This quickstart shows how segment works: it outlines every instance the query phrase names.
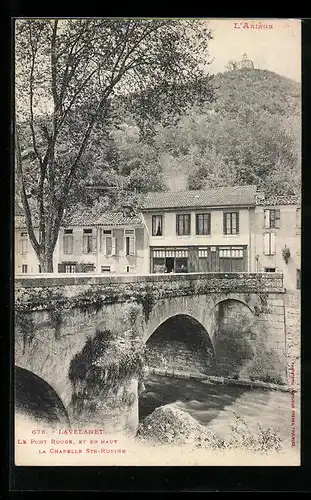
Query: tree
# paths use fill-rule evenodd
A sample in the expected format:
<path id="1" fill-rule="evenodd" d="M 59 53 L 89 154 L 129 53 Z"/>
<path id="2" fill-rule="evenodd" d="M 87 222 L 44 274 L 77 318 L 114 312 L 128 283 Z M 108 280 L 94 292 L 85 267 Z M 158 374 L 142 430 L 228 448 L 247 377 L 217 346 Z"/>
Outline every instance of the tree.
<path id="1" fill-rule="evenodd" d="M 152 112 L 152 104 L 148 106 L 148 94 L 151 89 L 157 89 L 175 106 L 184 105 L 187 100 L 203 99 L 207 100 L 212 97 L 211 85 L 207 82 L 202 84 L 207 73 L 207 49 L 211 35 L 205 21 L 195 20 L 161 20 L 141 19 L 125 20 L 106 18 L 102 19 L 42 20 L 16 20 L 15 44 L 16 48 L 16 167 L 29 237 L 40 263 L 43 272 L 53 272 L 53 254 L 64 214 L 76 192 L 81 191 L 81 179 L 87 178 L 88 166 L 84 160 L 97 126 L 103 126 L 113 119 L 111 103 L 115 97 L 141 93 L 146 95 L 144 113 Z M 37 223 L 40 236 L 34 231 Z"/>

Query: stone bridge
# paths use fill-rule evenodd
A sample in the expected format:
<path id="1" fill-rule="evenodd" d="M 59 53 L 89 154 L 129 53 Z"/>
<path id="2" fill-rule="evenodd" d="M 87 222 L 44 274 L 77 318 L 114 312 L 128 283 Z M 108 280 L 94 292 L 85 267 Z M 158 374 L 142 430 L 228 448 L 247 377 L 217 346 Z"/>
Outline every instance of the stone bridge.
<path id="1" fill-rule="evenodd" d="M 150 275 L 146 276 L 58 275 L 15 278 L 15 365 L 16 411 L 30 413 L 57 425 L 99 425 L 108 432 L 125 431 L 136 432 L 138 420 L 138 395 L 147 368 L 161 367 L 171 371 L 190 371 L 205 377 L 213 375 L 238 379 L 260 380 L 282 384 L 286 382 L 286 354 L 283 275 L 268 273 L 209 273 L 201 274 Z"/>

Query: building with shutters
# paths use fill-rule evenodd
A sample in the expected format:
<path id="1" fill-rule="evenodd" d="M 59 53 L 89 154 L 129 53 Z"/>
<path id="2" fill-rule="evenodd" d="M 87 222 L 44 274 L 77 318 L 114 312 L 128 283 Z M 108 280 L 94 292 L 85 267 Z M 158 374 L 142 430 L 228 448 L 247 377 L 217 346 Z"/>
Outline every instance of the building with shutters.
<path id="1" fill-rule="evenodd" d="M 300 200 L 293 197 L 276 196 L 268 198 L 254 186 L 237 186 L 210 189 L 201 191 L 159 192 L 147 194 L 140 214 L 133 215 L 125 210 L 121 213 L 106 212 L 96 216 L 85 213 L 77 213 L 61 228 L 54 254 L 54 272 L 64 273 L 85 272 L 126 274 L 210 272 L 282 272 L 284 276 L 284 287 L 290 290 L 300 288 L 300 233 L 301 229 L 300 214 Z M 40 267 L 35 253 L 29 240 L 22 213 L 19 207 L 15 212 L 15 273 L 40 273 Z"/>
<path id="2" fill-rule="evenodd" d="M 36 254 L 31 244 L 28 234 L 23 209 L 16 201 L 14 212 L 14 217 L 15 221 L 14 226 L 14 266 L 16 274 L 37 274 L 41 272 L 41 268 Z M 55 248 L 53 263 L 53 268 L 56 269 L 58 262 L 58 241 Z M 34 232 L 38 241 L 39 238 L 39 233 L 38 228 L 34 228 Z"/>
<path id="3" fill-rule="evenodd" d="M 284 276 L 284 286 L 290 290 L 300 288 L 300 201 L 294 197 L 277 196 L 268 198 L 262 193 L 258 192 L 256 186 L 237 186 L 210 189 L 202 191 L 148 193 L 142 211 L 149 242 L 149 260 L 148 265 L 150 273 L 175 272 L 282 272 Z M 289 258 L 285 258 L 289 251 Z"/>
<path id="4" fill-rule="evenodd" d="M 148 244 L 141 215 L 130 215 L 124 212 L 109 212 L 96 216 L 85 212 L 76 214 L 65 221 L 64 225 L 60 230 L 54 253 L 53 266 L 54 272 L 65 273 L 91 272 L 98 273 L 115 273 L 120 274 L 131 273 L 146 274 L 145 262 L 147 262 Z M 28 236 L 22 209 L 16 204 L 15 211 L 15 274 L 36 274 L 42 272 L 36 255 Z M 38 238 L 38 231 L 34 231 Z"/>
<path id="5" fill-rule="evenodd" d="M 94 216 L 80 213 L 67 220 L 60 232 L 58 250 L 58 272 L 81 272 L 114 273 L 120 274 L 131 273 L 145 274 L 145 265 L 148 246 L 141 215 L 130 215 L 125 212 L 106 212 L 98 216 Z"/>
<path id="6" fill-rule="evenodd" d="M 253 270 L 252 259 L 252 245 L 254 239 L 251 232 L 252 220 L 255 209 L 256 186 L 238 186 L 217 188 L 201 191 L 190 191 L 149 193 L 146 197 L 142 210 L 149 241 L 149 260 L 148 264 L 150 273 L 169 272 L 249 272 Z"/>
<path id="7" fill-rule="evenodd" d="M 297 197 L 291 196 L 282 196 L 266 197 L 262 194 L 256 196 L 256 205 L 253 226 L 253 232 L 255 236 L 254 246 L 255 260 L 256 263 L 255 272 L 282 272 L 284 277 L 283 279 L 284 287 L 289 290 L 300 289 L 301 271 L 301 212 L 300 201 Z"/>

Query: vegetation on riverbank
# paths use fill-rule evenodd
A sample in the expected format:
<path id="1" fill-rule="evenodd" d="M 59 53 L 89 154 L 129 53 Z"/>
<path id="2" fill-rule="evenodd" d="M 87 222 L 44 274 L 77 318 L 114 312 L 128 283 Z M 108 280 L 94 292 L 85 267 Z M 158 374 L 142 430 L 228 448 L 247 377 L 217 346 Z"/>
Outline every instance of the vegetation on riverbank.
<path id="1" fill-rule="evenodd" d="M 234 414 L 235 419 L 230 426 L 231 430 L 230 438 L 224 440 L 208 428 L 200 424 L 189 414 L 171 404 L 159 407 L 151 414 L 146 417 L 140 425 L 138 430 L 137 437 L 138 441 L 148 443 L 149 441 L 155 444 L 162 445 L 166 444 L 177 445 L 190 445 L 194 448 L 199 448 L 209 450 L 235 450 L 244 451 L 262 454 L 269 454 L 273 452 L 281 452 L 285 450 L 285 444 L 281 437 L 278 429 L 270 427 L 264 428 L 259 424 L 256 432 L 250 429 L 247 423 L 240 415 Z"/>

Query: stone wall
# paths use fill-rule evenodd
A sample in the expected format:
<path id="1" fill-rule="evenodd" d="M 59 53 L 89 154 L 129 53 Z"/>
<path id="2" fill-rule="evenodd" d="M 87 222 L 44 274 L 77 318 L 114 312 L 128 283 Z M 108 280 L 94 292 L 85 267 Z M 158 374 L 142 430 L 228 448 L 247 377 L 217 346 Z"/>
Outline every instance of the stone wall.
<path id="1" fill-rule="evenodd" d="M 300 387 L 300 383 L 301 369 L 300 365 L 301 361 L 301 337 L 300 296 L 300 290 L 289 292 L 288 290 L 284 296 L 285 308 L 286 341 L 287 360 L 287 364 L 289 384 L 295 387 Z M 294 375 L 293 372 L 293 366 L 294 368 Z"/>
<path id="2" fill-rule="evenodd" d="M 114 410 L 114 394 L 120 394 L 120 404 L 114 418 L 119 414 L 119 425 L 128 425 L 134 430 L 137 411 L 137 387 L 140 376 L 134 365 L 132 373 L 126 374 L 123 381 L 113 387 L 111 394 L 100 386 L 94 388 L 94 394 L 84 399 L 89 387 L 86 378 L 74 384 L 69 376 L 72 361 L 83 354 L 87 342 L 93 342 L 98 332 L 110 331 L 114 338 L 128 347 L 127 352 L 132 352 L 130 345 L 134 340 L 143 345 L 164 322 L 175 316 L 187 316 L 187 327 L 190 337 L 205 335 L 218 353 L 220 345 L 218 341 L 221 329 L 225 331 L 225 322 L 220 322 L 219 304 L 225 301 L 236 301 L 241 304 L 222 316 L 229 324 L 242 306 L 255 321 L 254 330 L 243 324 L 243 315 L 236 320 L 235 329 L 243 328 L 243 342 L 250 342 L 252 356 L 246 356 L 246 362 L 240 363 L 239 370 L 228 370 L 232 376 L 281 382 L 285 357 L 285 342 L 282 276 L 272 273 L 256 274 L 238 273 L 226 274 L 206 274 L 130 276 L 103 276 L 85 275 L 16 278 L 15 295 L 16 326 L 15 331 L 15 365 L 32 372 L 50 384 L 64 404 L 70 418 L 79 421 L 79 414 L 75 402 L 84 400 L 82 411 L 84 421 L 97 421 L 103 426 L 103 420 L 111 421 Z M 181 339 L 177 337 L 160 346 L 163 360 L 172 363 L 180 369 L 184 366 L 194 366 L 197 371 L 207 370 L 202 351 L 189 348 L 190 343 L 176 344 Z M 123 364 L 122 358 L 117 354 L 106 358 L 112 360 L 112 371 Z M 237 352 L 242 348 L 231 335 L 230 347 Z M 227 363 L 225 348 L 218 356 L 220 366 Z M 106 368 L 100 368 L 96 376 L 105 378 Z M 223 335 L 224 345 L 230 341 L 228 332 Z M 86 377 L 95 376 L 91 367 Z M 126 400 L 122 413 L 117 413 Z M 105 418 L 104 406 L 108 412 Z"/>
<path id="3" fill-rule="evenodd" d="M 206 359 L 203 354 L 192 349 L 184 343 L 176 340 L 174 341 L 166 341 L 160 340 L 147 346 L 146 353 L 146 362 L 149 368 L 159 368 L 168 369 L 175 372 L 176 370 L 187 373 L 195 373 L 208 374 Z"/>

